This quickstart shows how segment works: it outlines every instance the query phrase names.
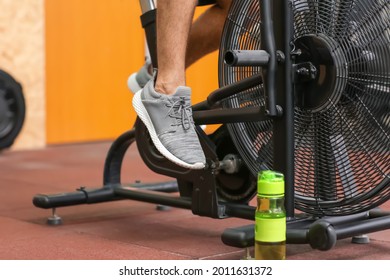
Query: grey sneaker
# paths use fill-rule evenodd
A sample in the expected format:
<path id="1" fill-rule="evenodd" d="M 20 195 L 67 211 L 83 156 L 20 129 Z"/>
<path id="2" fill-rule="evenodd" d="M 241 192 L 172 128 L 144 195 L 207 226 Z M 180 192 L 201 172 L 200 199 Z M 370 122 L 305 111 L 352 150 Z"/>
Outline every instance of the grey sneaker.
<path id="1" fill-rule="evenodd" d="M 149 72 L 149 68 L 151 64 L 151 63 L 150 59 L 147 59 L 144 64 L 139 71 L 130 75 L 127 81 L 128 88 L 129 88 L 134 94 L 140 90 L 145 86 L 148 81 L 152 79 L 152 75 Z"/>
<path id="2" fill-rule="evenodd" d="M 180 166 L 191 169 L 203 169 L 205 166 L 205 157 L 196 132 L 192 117 L 192 110 L 190 104 L 191 89 L 187 87 L 178 87 L 176 91 L 173 95 L 165 95 L 156 92 L 154 88 L 154 81 L 150 80 L 145 86 L 143 90 L 137 92 L 133 98 L 132 104 L 138 115 L 147 128 L 155 146 L 161 154 L 171 161 Z"/>

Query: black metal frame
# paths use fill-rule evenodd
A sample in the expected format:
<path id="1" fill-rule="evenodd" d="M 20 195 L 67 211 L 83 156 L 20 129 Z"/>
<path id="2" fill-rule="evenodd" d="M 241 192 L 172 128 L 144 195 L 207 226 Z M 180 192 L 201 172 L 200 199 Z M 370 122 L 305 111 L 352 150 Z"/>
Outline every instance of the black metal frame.
<path id="1" fill-rule="evenodd" d="M 377 210 L 346 217 L 324 217 L 320 219 L 304 215 L 295 215 L 294 210 L 294 94 L 292 75 L 294 63 L 291 57 L 292 25 L 291 0 L 259 0 L 262 14 L 262 51 L 249 51 L 244 54 L 230 53 L 230 60 L 237 64 L 263 65 L 262 75 L 257 75 L 216 90 L 208 96 L 207 100 L 193 106 L 195 124 L 217 124 L 258 121 L 272 118 L 274 122 L 273 128 L 274 154 L 274 168 L 285 175 L 285 188 L 287 220 L 287 243 L 309 244 L 316 249 L 327 250 L 333 247 L 337 239 L 344 238 L 390 228 L 390 214 Z M 36 195 L 33 200 L 35 206 L 47 209 L 73 205 L 97 203 L 122 199 L 129 199 L 193 210 L 193 214 L 215 218 L 237 217 L 253 221 L 255 208 L 245 203 L 228 203 L 219 199 L 216 180 L 220 164 L 214 144 L 202 130 L 198 128 L 198 134 L 207 159 L 207 167 L 203 170 L 187 170 L 173 164 L 160 155 L 151 143 L 146 129 L 141 121 L 137 119 L 134 128 L 120 136 L 112 145 L 105 160 L 103 187 L 98 189 L 81 188 L 71 193 L 51 195 Z M 177 181 L 153 184 L 143 184 L 139 183 L 127 185 L 121 183 L 121 168 L 125 153 L 132 142 L 136 142 L 141 156 L 146 165 L 155 172 L 175 178 Z M 220 106 L 222 100 L 245 89 L 249 89 L 263 83 L 267 96 L 266 107 L 229 109 Z M 141 19 L 146 35 L 153 65 L 157 67 L 155 27 L 156 11 L 152 0 L 140 0 L 143 14 Z M 245 227 L 226 230 L 221 239 L 225 244 L 237 247 L 253 246 L 254 238 L 253 224 Z M 180 195 L 170 194 L 178 191 Z"/>

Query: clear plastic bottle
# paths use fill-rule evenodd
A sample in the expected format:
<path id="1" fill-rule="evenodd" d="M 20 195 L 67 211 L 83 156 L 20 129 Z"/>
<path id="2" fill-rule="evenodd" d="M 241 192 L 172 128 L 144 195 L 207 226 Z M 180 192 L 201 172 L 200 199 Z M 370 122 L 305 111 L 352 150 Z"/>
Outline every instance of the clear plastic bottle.
<path id="1" fill-rule="evenodd" d="M 283 174 L 270 170 L 266 170 L 259 173 L 258 178 L 257 211 L 256 209 L 255 224 L 255 259 L 262 260 L 284 260 L 286 257 L 286 216 L 284 204 L 284 178 Z"/>

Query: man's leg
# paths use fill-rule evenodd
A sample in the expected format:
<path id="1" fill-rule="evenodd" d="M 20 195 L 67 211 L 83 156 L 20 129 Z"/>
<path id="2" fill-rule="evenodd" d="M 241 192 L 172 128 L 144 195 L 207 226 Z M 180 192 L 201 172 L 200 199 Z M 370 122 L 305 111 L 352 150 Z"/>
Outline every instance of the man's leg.
<path id="1" fill-rule="evenodd" d="M 186 84 L 185 77 L 185 71 L 186 65 L 185 61 L 188 39 L 194 12 L 198 0 L 158 0 L 157 19 L 157 55 L 159 68 L 158 69 L 157 79 L 155 84 L 155 88 L 157 92 L 168 94 L 172 94 L 178 86 L 183 86 Z"/>
<path id="2" fill-rule="evenodd" d="M 138 115 L 145 125 L 155 146 L 161 154 L 174 163 L 183 167 L 193 169 L 201 169 L 205 167 L 206 160 L 196 132 L 192 117 L 191 100 L 191 89 L 185 86 L 185 59 L 188 36 L 197 0 L 159 0 L 157 14 L 157 51 L 159 68 L 157 74 L 157 80 L 150 80 L 143 89 L 138 91 L 133 98 L 133 105 Z"/>
<path id="3" fill-rule="evenodd" d="M 217 0 L 215 5 L 212 6 L 208 9 L 201 15 L 197 19 L 192 25 L 189 38 L 188 47 L 186 58 L 186 67 L 188 67 L 199 59 L 208 54 L 218 49 L 219 47 L 223 28 L 229 9 L 232 0 Z"/>
<path id="4" fill-rule="evenodd" d="M 159 57 L 163 56 L 169 65 L 176 60 L 182 62 L 183 51 L 185 52 L 184 46 L 187 45 L 187 49 L 185 63 L 185 69 L 207 54 L 218 49 L 225 20 L 232 0 L 217 0 L 215 5 L 212 6 L 207 10 L 192 24 L 188 39 L 184 45 L 182 42 L 184 36 L 170 40 L 166 43 L 174 45 L 168 48 L 180 48 L 178 52 L 167 51 L 160 50 Z M 128 86 L 133 93 L 144 87 L 146 83 L 152 76 L 152 68 L 149 60 L 137 73 L 133 73 L 129 78 L 128 82 Z M 165 69 L 166 64 L 164 60 L 163 65 L 159 65 L 161 75 L 159 76 L 162 82 L 167 81 L 172 77 L 176 77 L 176 71 L 180 76 L 181 84 L 185 83 L 184 71 L 182 70 L 183 66 Z M 165 9 L 166 1 L 161 0 L 160 6 L 163 10 L 163 13 L 158 20 L 164 23 L 169 15 L 165 15 Z M 168 33 L 168 37 L 173 34 L 176 36 L 176 29 L 172 34 L 169 28 L 159 32 L 163 37 L 165 32 Z M 182 32 L 188 29 L 188 21 L 184 27 L 181 22 L 178 25 Z M 190 3 L 193 11 L 194 1 L 184 1 Z M 163 88 L 161 91 L 170 93 L 172 89 L 165 90 Z M 179 40 L 179 44 L 173 44 L 174 40 Z M 160 88 L 160 81 L 158 78 L 157 88 Z M 171 58 L 167 59 L 166 52 Z M 184 35 L 188 34 L 187 30 Z M 190 14 L 194 12 L 187 12 Z"/>

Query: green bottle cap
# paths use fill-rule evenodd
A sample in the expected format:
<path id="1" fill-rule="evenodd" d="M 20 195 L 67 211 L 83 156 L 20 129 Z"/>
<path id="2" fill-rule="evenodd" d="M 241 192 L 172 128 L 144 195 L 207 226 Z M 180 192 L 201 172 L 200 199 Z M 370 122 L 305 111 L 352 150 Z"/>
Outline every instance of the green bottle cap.
<path id="1" fill-rule="evenodd" d="M 283 174 L 275 171 L 269 170 L 263 170 L 265 171 L 261 171 L 258 175 L 258 194 L 271 195 L 285 194 L 284 193 L 285 189 L 284 184 L 284 178 Z"/>

